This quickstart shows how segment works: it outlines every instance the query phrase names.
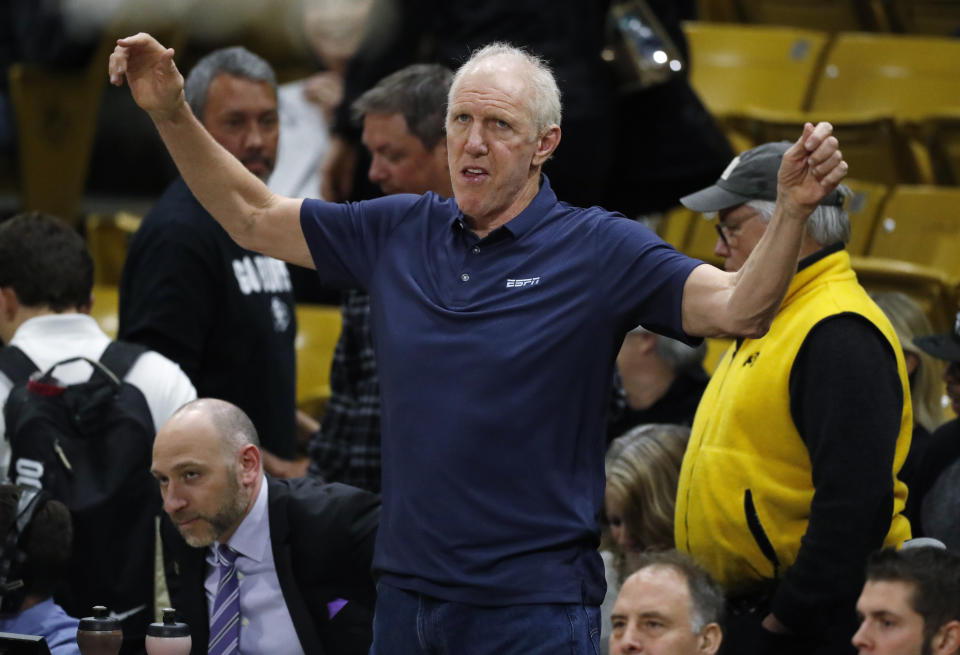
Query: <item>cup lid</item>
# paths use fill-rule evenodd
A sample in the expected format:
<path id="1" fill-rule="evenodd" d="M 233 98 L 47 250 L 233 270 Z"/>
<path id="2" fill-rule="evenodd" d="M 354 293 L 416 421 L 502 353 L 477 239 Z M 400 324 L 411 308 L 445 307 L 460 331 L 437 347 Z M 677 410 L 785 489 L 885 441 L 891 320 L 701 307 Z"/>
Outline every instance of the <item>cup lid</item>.
<path id="1" fill-rule="evenodd" d="M 121 630 L 121 625 L 119 620 L 110 616 L 108 609 L 104 606 L 99 605 L 92 608 L 93 616 L 82 618 L 79 623 L 78 630 L 92 632 Z"/>
<path id="2" fill-rule="evenodd" d="M 176 611 L 172 608 L 164 608 L 162 613 L 163 617 L 162 622 L 156 622 L 149 625 L 146 632 L 147 636 L 167 638 L 190 636 L 190 630 L 188 624 L 176 621 Z"/>

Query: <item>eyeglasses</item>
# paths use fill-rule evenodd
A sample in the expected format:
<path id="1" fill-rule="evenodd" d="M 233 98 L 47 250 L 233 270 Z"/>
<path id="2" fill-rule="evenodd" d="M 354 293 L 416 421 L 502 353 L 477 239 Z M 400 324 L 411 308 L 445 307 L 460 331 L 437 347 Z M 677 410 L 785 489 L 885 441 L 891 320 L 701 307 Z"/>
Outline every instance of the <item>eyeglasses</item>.
<path id="1" fill-rule="evenodd" d="M 720 239 L 723 243 L 725 247 L 730 248 L 730 243 L 728 239 L 733 237 L 735 233 L 730 227 L 723 225 L 718 222 L 714 226 L 718 235 Z"/>

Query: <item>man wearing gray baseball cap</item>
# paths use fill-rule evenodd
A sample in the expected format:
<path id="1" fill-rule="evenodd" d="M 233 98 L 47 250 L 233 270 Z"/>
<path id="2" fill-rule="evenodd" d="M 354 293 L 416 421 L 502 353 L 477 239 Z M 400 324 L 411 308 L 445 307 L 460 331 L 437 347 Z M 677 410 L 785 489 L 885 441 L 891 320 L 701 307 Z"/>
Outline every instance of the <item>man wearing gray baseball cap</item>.
<path id="1" fill-rule="evenodd" d="M 909 449 L 912 421 L 907 372 L 893 327 L 857 281 L 843 244 L 849 239 L 849 218 L 841 205 L 848 191 L 843 186 L 825 196 L 809 219 L 799 252 L 797 272 L 766 336 L 737 340 L 723 357 L 698 407 L 680 476 L 675 521 L 677 547 L 693 556 L 724 588 L 729 601 L 724 653 L 852 653 L 850 638 L 858 626 L 855 609 L 868 553 L 884 547 L 897 547 L 911 536 L 909 522 L 902 515 L 907 489 L 896 477 Z M 715 251 L 728 271 L 740 271 L 766 230 L 774 211 L 779 163 L 790 143 L 763 144 L 735 158 L 714 185 L 680 199 L 686 207 L 716 215 L 718 235 Z"/>

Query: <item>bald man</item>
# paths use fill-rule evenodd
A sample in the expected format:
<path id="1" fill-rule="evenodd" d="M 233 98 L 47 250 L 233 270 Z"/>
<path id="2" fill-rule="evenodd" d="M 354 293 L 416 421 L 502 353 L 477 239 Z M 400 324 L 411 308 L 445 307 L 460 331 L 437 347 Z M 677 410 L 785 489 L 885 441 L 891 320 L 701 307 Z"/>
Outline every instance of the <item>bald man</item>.
<path id="1" fill-rule="evenodd" d="M 379 514 L 378 496 L 340 484 L 325 485 L 311 479 L 277 480 L 264 476 L 257 432 L 248 417 L 237 407 L 222 400 L 200 399 L 184 406 L 162 426 L 154 442 L 151 472 L 158 481 L 167 518 L 162 528 L 168 584 L 173 604 L 191 628 L 194 654 L 261 653 L 284 654 L 367 653 L 371 640 L 371 621 L 375 591 L 370 569 Z"/>

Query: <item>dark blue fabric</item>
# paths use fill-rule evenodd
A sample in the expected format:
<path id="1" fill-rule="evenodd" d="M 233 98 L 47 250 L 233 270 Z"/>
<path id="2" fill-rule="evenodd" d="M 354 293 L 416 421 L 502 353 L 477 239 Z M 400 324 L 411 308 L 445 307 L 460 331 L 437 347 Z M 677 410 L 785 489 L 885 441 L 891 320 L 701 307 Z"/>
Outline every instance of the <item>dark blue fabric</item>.
<path id="1" fill-rule="evenodd" d="M 701 262 L 684 257 L 642 225 L 598 208 L 582 209 L 558 203 L 545 177 L 537 197 L 521 214 L 480 241 L 466 226 L 455 202 L 429 193 L 424 196 L 398 195 L 344 206 L 305 200 L 301 212 L 302 228 L 323 282 L 365 287 L 371 295 L 371 322 L 381 380 L 382 409 L 383 509 L 374 566 L 390 584 L 447 600 L 484 605 L 524 603 L 601 603 L 604 589 L 602 562 L 596 552 L 597 518 L 602 505 L 605 418 L 615 357 L 626 331 L 639 323 L 680 339 L 682 289 L 689 272 Z"/>
<path id="2" fill-rule="evenodd" d="M 380 582 L 377 588 L 378 595 L 374 621 L 374 640 L 370 655 L 430 655 L 436 653 L 456 653 L 460 655 L 555 655 L 559 653 L 575 653 L 579 655 L 600 655 L 600 609 L 579 604 L 538 604 L 501 607 L 483 607 L 444 601 L 400 589 Z"/>

